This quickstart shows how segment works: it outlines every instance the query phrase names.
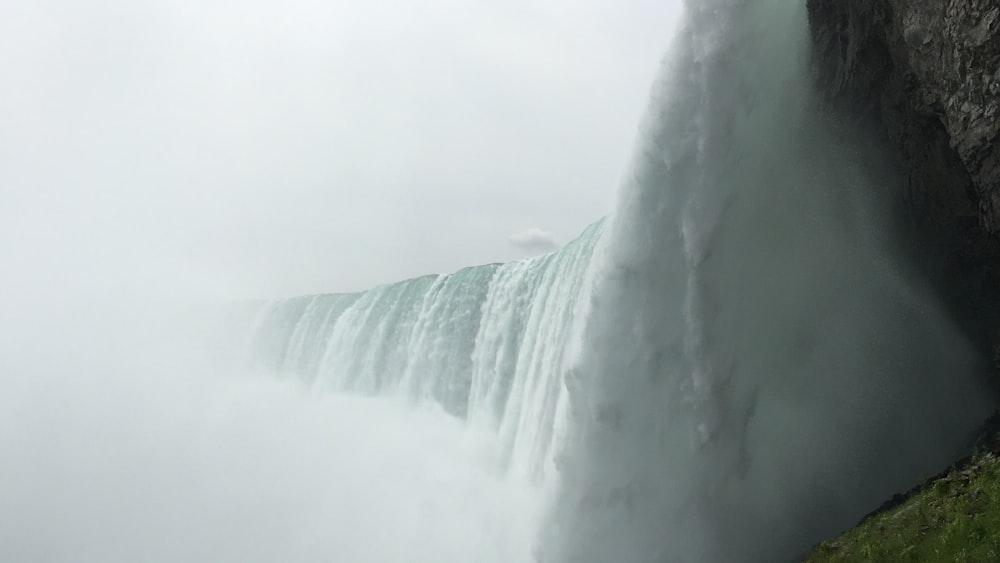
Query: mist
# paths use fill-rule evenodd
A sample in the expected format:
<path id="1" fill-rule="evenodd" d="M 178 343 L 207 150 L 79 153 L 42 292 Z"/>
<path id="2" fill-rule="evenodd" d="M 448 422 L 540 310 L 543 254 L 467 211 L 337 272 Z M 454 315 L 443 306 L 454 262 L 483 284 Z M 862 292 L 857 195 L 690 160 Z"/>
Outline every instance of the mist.
<path id="1" fill-rule="evenodd" d="M 818 102 L 810 85 L 805 5 L 782 1 L 691 0 L 651 98 L 646 92 L 681 11 L 679 2 L 399 2 L 170 2 L 112 0 L 99 6 L 50 0 L 13 3 L 0 28 L 0 559 L 55 562 L 176 561 L 524 562 L 771 561 L 793 557 L 946 463 L 966 448 L 974 427 L 996 403 L 977 378 L 985 365 L 941 300 L 912 266 L 894 214 L 899 182 L 881 145 Z"/>
<path id="2" fill-rule="evenodd" d="M 628 11 L 611 2 L 565 3 L 347 2 L 105 2 L 100 5 L 55 0 L 7 3 L 0 24 L 0 372 L 0 559 L 15 561 L 509 561 L 528 561 L 541 504 L 536 481 L 506 474 L 503 445 L 495 434 L 467 425 L 437 404 L 327 392 L 253 371 L 246 362 L 249 317 L 233 314 L 247 299 L 352 290 L 480 263 L 513 260 L 551 251 L 555 240 L 570 240 L 608 209 L 665 36 L 660 22 L 671 21 L 677 8 L 637 0 Z M 535 239 L 513 245 L 508 238 L 528 226 Z"/>
<path id="3" fill-rule="evenodd" d="M 184 343 L 162 339 L 161 330 L 113 328 L 88 318 L 71 330 L 48 332 L 47 349 L 2 358 L 5 391 L 0 400 L 0 444 L 4 453 L 0 476 L 0 559 L 7 561 L 328 561 L 332 559 L 362 562 L 516 561 L 529 551 L 536 499 L 529 484 L 499 478 L 495 470 L 496 448 L 439 409 L 419 408 L 385 399 L 318 395 L 277 380 L 206 367 L 213 362 Z"/>
<path id="4" fill-rule="evenodd" d="M 806 4 L 776 0 L 692 0 L 643 125 L 645 136 L 595 259 L 594 286 L 578 351 L 566 371 L 570 410 L 564 449 L 559 453 L 563 484 L 544 538 L 553 560 L 577 563 L 673 561 L 802 561 L 816 544 L 851 527 L 885 500 L 945 468 L 970 448 L 978 426 L 998 402 L 986 384 L 987 362 L 970 343 L 954 315 L 915 265 L 898 205 L 902 183 L 883 138 L 823 102 L 812 86 Z"/>
<path id="5" fill-rule="evenodd" d="M 270 297 L 329 291 L 356 291 L 405 278 L 530 255 L 506 242 L 510 234 L 532 226 L 567 241 L 609 210 L 634 135 L 633 131 L 677 7 L 636 0 L 626 9 L 605 0 L 576 3 L 521 2 L 508 5 L 437 0 L 417 6 L 394 0 L 361 3 L 300 1 L 279 4 L 258 0 L 235 7 L 224 1 L 155 3 L 114 0 L 100 4 L 48 0 L 7 4 L 0 32 L 0 259 L 33 288 L 59 281 L 85 291 L 126 290 L 139 294 Z"/>

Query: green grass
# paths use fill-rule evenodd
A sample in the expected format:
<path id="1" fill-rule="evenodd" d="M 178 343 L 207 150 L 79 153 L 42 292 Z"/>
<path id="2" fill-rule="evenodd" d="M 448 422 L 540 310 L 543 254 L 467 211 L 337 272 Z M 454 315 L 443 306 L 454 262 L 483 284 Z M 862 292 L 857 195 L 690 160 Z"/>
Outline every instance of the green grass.
<path id="1" fill-rule="evenodd" d="M 822 543 L 808 558 L 809 563 L 830 562 L 1000 562 L 1000 456 L 986 450 L 974 456 L 969 462 L 930 482 L 901 505 L 874 516 L 834 540 Z"/>

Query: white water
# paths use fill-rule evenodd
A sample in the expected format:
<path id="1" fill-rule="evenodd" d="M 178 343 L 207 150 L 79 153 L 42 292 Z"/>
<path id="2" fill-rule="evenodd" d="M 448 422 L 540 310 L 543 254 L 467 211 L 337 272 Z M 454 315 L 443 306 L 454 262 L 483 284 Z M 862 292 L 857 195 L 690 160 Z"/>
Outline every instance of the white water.
<path id="1" fill-rule="evenodd" d="M 596 225 L 558 254 L 411 280 L 354 295 L 309 296 L 265 304 L 254 311 L 246 370 L 219 366 L 165 328 L 158 316 L 123 312 L 137 303 L 89 304 L 81 310 L 43 299 L 35 307 L 3 299 L 8 316 L 0 361 L 6 384 L 0 403 L 0 561 L 163 561 L 528 562 L 776 561 L 793 557 L 952 458 L 991 403 L 975 382 L 978 361 L 930 292 L 909 271 L 896 246 L 886 203 L 895 183 L 877 146 L 827 116 L 808 90 L 805 13 L 800 3 L 779 0 L 690 2 L 688 20 L 654 99 L 634 167 L 609 225 Z"/>
<path id="2" fill-rule="evenodd" d="M 693 0 L 651 107 L 636 161 L 601 239 L 589 232 L 570 248 L 542 260 L 466 270 L 449 277 L 414 280 L 364 293 L 335 319 L 314 312 L 340 308 L 342 297 L 276 303 L 261 322 L 267 342 L 280 341 L 274 373 L 296 375 L 327 389 L 404 397 L 416 403 L 437 403 L 480 430 L 496 433 L 508 454 L 508 473 L 540 482 L 548 517 L 537 538 L 539 559 L 567 563 L 690 561 L 782 561 L 803 554 L 810 546 L 850 525 L 880 502 L 954 460 L 994 401 L 977 382 L 982 364 L 930 290 L 911 272 L 900 248 L 890 204 L 900 191 L 886 151 L 870 136 L 831 114 L 811 92 L 805 6 L 788 0 Z M 275 325 L 291 336 L 275 339 Z"/>
<path id="3" fill-rule="evenodd" d="M 219 339 L 213 310 L 127 300 L 98 302 L 40 292 L 5 296 L 0 359 L 5 386 L 0 408 L 0 561 L 78 562 L 187 561 L 237 562 L 306 561 L 462 563 L 472 561 L 511 563 L 534 561 L 536 536 L 549 494 L 550 456 L 561 394 L 560 373 L 576 300 L 600 226 L 595 226 L 561 252 L 517 263 L 467 269 L 449 276 L 420 278 L 353 296 L 317 296 L 277 302 L 257 308 L 250 321 L 239 306 L 234 321 L 254 333 L 247 345 L 250 366 L 234 362 L 227 339 Z"/>
<path id="4" fill-rule="evenodd" d="M 540 510 L 537 486 L 502 472 L 500 443 L 491 435 L 478 432 L 431 405 L 416 408 L 393 399 L 310 393 L 283 382 L 208 369 L 209 359 L 157 329 L 140 328 L 163 317 L 115 313 L 111 320 L 104 309 L 70 317 L 37 319 L 39 323 L 58 322 L 65 329 L 47 330 L 47 343 L 55 348 L 30 350 L 33 334 L 7 335 L 1 367 L 6 389 L 0 400 L 0 561 L 126 563 L 138 561 L 271 562 L 280 561 L 384 563 L 529 562 Z"/>
<path id="5" fill-rule="evenodd" d="M 562 490 L 546 538 L 552 560 L 577 563 L 676 561 L 784 561 L 805 554 L 812 545 L 848 527 L 887 498 L 944 467 L 969 445 L 970 434 L 995 402 L 979 381 L 983 365 L 928 287 L 911 271 L 899 245 L 890 204 L 901 194 L 888 154 L 874 140 L 823 106 L 811 89 L 805 3 L 782 0 L 693 0 L 650 112 L 645 138 L 604 240 L 581 350 L 567 378 L 571 408 L 566 446 L 560 456 Z"/>
<path id="6" fill-rule="evenodd" d="M 564 395 L 561 379 L 577 316 L 577 301 L 586 282 L 593 249 L 602 231 L 598 222 L 559 252 L 519 262 L 468 268 L 447 276 L 429 276 L 380 287 L 359 295 L 319 295 L 269 303 L 256 314 L 252 338 L 248 346 L 253 368 L 280 378 L 301 382 L 318 392 L 349 392 L 401 398 L 416 404 L 436 404 L 456 416 L 470 420 L 471 427 L 494 435 L 504 448 L 504 465 L 510 474 L 540 482 L 552 475 L 551 454 Z"/>

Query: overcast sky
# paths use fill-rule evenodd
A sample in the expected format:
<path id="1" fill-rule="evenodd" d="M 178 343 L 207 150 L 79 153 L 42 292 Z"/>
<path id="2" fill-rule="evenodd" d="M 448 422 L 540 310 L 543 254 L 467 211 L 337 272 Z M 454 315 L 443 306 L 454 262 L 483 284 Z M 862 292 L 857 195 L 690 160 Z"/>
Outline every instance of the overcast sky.
<path id="1" fill-rule="evenodd" d="M 7 291 L 193 292 L 237 296 L 277 296 L 311 292 L 355 290 L 416 275 L 526 256 L 566 242 L 611 208 L 675 13 L 673 0 L 246 0 L 240 3 L 217 0 L 3 0 L 0 18 L 0 263 Z"/>

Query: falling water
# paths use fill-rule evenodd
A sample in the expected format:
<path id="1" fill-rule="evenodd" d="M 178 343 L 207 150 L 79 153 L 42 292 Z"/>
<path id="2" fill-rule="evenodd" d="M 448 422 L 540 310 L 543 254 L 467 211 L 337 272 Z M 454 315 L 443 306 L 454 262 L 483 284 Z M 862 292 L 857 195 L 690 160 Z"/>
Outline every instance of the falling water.
<path id="1" fill-rule="evenodd" d="M 577 303 L 603 223 L 598 222 L 558 252 L 523 261 L 466 268 L 450 275 L 428 276 L 380 287 L 361 294 L 320 295 L 267 303 L 259 313 L 249 348 L 257 368 L 326 392 L 354 392 L 369 395 L 401 397 L 415 403 L 435 403 L 452 414 L 495 432 L 503 444 L 509 471 L 538 481 L 545 477 L 563 393 L 562 373 L 577 313 Z"/>
<path id="2" fill-rule="evenodd" d="M 691 0 L 649 110 L 636 158 L 613 215 L 557 253 L 519 262 L 470 268 L 449 275 L 423 277 L 351 295 L 319 295 L 269 303 L 258 314 L 251 348 L 257 369 L 327 392 L 396 397 L 417 405 L 433 404 L 499 441 L 499 472 L 535 482 L 551 504 L 535 543 L 539 560 L 569 563 L 692 561 L 780 561 L 795 557 L 824 537 L 849 525 L 882 500 L 950 461 L 993 402 L 978 385 L 979 361 L 933 294 L 908 267 L 892 213 L 898 182 L 877 139 L 845 122 L 817 99 L 811 88 L 805 3 L 782 0 Z"/>
<path id="3" fill-rule="evenodd" d="M 546 540 L 553 560 L 577 563 L 677 561 L 784 561 L 803 554 L 810 546 L 848 526 L 886 498 L 953 460 L 991 401 L 976 382 L 982 366 L 931 293 L 911 271 L 897 243 L 890 203 L 898 188 L 886 153 L 862 131 L 855 130 L 818 101 L 811 88 L 805 3 L 782 0 L 698 0 L 687 3 L 687 18 L 651 106 L 645 138 L 608 230 L 582 339 L 585 343 L 567 375 L 571 412 L 565 447 L 559 461 L 564 483 Z"/>

